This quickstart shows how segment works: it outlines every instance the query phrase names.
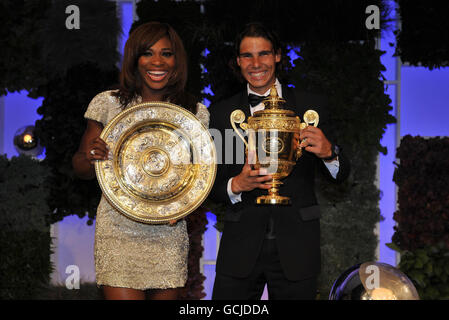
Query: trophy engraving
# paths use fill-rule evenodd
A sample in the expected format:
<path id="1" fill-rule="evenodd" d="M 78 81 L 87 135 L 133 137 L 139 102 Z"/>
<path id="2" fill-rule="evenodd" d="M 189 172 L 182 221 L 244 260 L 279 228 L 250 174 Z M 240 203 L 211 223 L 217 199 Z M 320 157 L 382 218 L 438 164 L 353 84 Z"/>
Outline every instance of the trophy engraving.
<path id="1" fill-rule="evenodd" d="M 290 174 L 297 161 L 302 155 L 302 148 L 300 147 L 299 136 L 300 131 L 309 125 L 318 126 L 319 120 L 319 116 L 317 112 L 313 110 L 306 111 L 303 117 L 304 123 L 292 110 L 284 109 L 285 100 L 278 96 L 274 84 L 270 91 L 270 95 L 263 102 L 265 106 L 264 110 L 256 111 L 253 115 L 248 118 L 248 122 L 244 124 L 245 116 L 244 112 L 240 110 L 236 110 L 231 113 L 230 120 L 232 127 L 240 138 L 245 143 L 247 155 L 250 151 L 256 156 L 252 164 L 254 169 L 265 168 L 267 173 L 272 175 L 273 179 L 267 183 L 271 185 L 267 195 L 260 196 L 256 200 L 256 204 L 285 205 L 291 204 L 290 198 L 279 194 L 279 187 L 283 184 L 281 180 Z M 236 122 L 248 134 L 248 141 L 245 140 L 243 136 L 236 127 Z"/>

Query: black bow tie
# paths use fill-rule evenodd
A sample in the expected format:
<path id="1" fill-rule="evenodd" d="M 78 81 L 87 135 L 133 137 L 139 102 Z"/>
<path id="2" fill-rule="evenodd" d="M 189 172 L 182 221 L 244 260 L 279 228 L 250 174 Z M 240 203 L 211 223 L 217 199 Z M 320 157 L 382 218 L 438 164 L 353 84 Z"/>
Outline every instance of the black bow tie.
<path id="1" fill-rule="evenodd" d="M 256 106 L 260 103 L 269 96 L 261 96 L 250 93 L 248 95 L 248 101 L 251 107 L 255 107 Z"/>

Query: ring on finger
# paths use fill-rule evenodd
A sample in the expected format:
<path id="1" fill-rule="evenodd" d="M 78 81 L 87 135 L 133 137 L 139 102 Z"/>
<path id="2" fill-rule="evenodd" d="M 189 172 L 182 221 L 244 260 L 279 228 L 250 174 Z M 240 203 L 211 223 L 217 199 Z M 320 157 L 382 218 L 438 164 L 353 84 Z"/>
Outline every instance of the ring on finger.
<path id="1" fill-rule="evenodd" d="M 90 154 L 93 155 L 95 155 L 95 149 L 91 149 L 93 150 L 90 150 Z"/>

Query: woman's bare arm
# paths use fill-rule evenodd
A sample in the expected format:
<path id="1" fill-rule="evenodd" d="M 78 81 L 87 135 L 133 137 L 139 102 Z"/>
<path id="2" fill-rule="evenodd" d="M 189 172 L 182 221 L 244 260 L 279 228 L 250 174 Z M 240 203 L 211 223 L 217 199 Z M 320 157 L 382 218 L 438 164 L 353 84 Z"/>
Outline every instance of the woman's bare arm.
<path id="1" fill-rule="evenodd" d="M 72 159 L 72 165 L 76 174 L 79 178 L 88 180 L 95 178 L 95 171 L 94 164 L 96 160 L 105 160 L 108 156 L 108 148 L 106 143 L 101 139 L 99 137 L 103 129 L 103 125 L 99 122 L 92 120 L 88 120 L 87 127 L 82 137 L 79 148 Z M 90 153 L 94 149 L 94 154 Z"/>

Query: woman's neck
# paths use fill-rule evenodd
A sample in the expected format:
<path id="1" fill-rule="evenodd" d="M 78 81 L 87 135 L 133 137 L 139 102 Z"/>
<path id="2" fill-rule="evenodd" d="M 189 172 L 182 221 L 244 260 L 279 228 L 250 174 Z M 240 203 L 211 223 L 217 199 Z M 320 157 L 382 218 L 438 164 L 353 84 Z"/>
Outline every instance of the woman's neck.
<path id="1" fill-rule="evenodd" d="M 163 94 L 142 94 L 142 102 L 155 101 L 162 101 L 163 99 Z"/>
<path id="2" fill-rule="evenodd" d="M 163 88 L 159 90 L 153 90 L 145 86 L 142 89 L 141 95 L 142 97 L 142 102 L 153 101 L 162 101 L 167 91 L 166 88 Z"/>

